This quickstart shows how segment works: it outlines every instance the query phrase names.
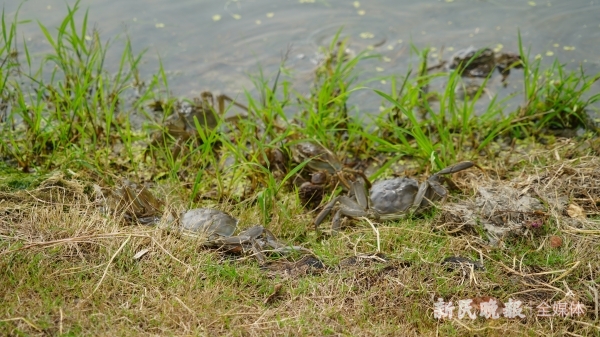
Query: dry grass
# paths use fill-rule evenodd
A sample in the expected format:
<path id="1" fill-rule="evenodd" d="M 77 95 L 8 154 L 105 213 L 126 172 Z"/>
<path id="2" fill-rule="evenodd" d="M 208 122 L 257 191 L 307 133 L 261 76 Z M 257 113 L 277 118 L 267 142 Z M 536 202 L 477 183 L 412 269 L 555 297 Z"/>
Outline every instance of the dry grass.
<path id="1" fill-rule="evenodd" d="M 329 268 L 323 272 L 294 277 L 266 272 L 254 261 L 199 248 L 198 243 L 171 230 L 128 224 L 119 214 L 103 213 L 89 182 L 58 175 L 49 178 L 35 189 L 0 193 L 0 300 L 3 304 L 0 316 L 0 334 L 7 335 L 202 335 L 215 336 L 296 335 L 409 336 L 440 335 L 473 336 L 561 335 L 598 335 L 598 282 L 600 278 L 600 226 L 597 216 L 599 165 L 598 157 L 583 157 L 576 160 L 561 160 L 549 166 L 527 166 L 503 182 L 538 195 L 548 206 L 548 219 L 542 228 L 505 238 L 501 247 L 491 247 L 477 228 L 463 228 L 457 231 L 441 222 L 443 211 L 432 217 L 378 225 L 380 249 L 389 262 L 367 259 L 357 264 L 337 266 L 344 257 L 377 252 L 378 241 L 372 227 L 365 221 L 358 221 L 336 238 L 316 237 L 311 231 L 298 238 L 296 230 L 286 230 L 289 224 L 274 223 L 270 227 L 285 240 L 295 240 L 312 250 Z M 433 318 L 432 303 L 438 297 L 454 301 L 491 295 L 505 302 L 510 297 L 524 301 L 526 319 L 438 321 Z M 535 307 L 542 301 L 554 302 L 565 299 L 569 290 L 588 308 L 586 316 L 569 318 L 538 318 Z M 455 175 L 455 181 L 467 194 L 462 199 L 472 198 L 475 185 L 484 181 L 500 182 L 494 176 L 499 170 L 486 174 L 470 170 Z M 461 256 L 483 261 L 486 271 L 450 270 L 439 263 L 447 256 Z M 257 220 L 253 208 L 233 209 L 232 214 L 241 217 L 243 229 Z M 570 214 L 558 204 L 544 200 L 548 195 L 580 206 L 583 214 Z M 309 228 L 312 214 L 303 215 L 300 208 L 292 216 L 301 228 Z M 551 235 L 560 236 L 564 242 L 557 248 L 551 247 L 548 241 Z M 143 249 L 148 251 L 140 259 L 134 256 Z M 173 203 L 170 208 L 182 207 Z"/>

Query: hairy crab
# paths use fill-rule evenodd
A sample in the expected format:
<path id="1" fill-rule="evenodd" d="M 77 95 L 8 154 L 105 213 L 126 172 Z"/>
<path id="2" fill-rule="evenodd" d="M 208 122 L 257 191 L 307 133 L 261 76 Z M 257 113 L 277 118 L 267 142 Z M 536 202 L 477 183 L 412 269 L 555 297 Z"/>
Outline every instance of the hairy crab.
<path id="1" fill-rule="evenodd" d="M 193 103 L 185 102 L 178 102 L 175 107 L 175 113 L 169 116 L 164 122 L 164 129 L 153 134 L 151 145 L 155 147 L 166 143 L 170 139 L 175 139 L 174 157 L 177 156 L 182 146 L 187 140 L 198 136 L 198 130 L 196 126 L 196 120 L 202 129 L 209 131 L 214 129 L 218 126 L 221 119 L 228 122 L 236 121 L 245 117 L 239 114 L 228 117 L 223 116 L 227 110 L 226 103 L 227 102 L 245 111 L 249 111 L 246 107 L 226 95 L 221 94 L 216 96 L 217 105 L 215 105 L 215 98 L 212 93 L 207 91 L 201 93 L 199 97 L 194 98 Z"/>
<path id="2" fill-rule="evenodd" d="M 315 207 L 321 203 L 322 199 L 328 190 L 331 185 L 331 180 L 329 174 L 327 172 L 317 171 L 319 172 L 312 173 L 310 181 L 304 181 L 299 187 L 298 192 L 301 202 L 306 205 L 311 205 Z"/>
<path id="3" fill-rule="evenodd" d="M 512 53 L 495 53 L 492 49 L 488 48 L 479 49 L 472 47 L 457 51 L 454 55 L 447 67 L 451 70 L 458 70 L 461 76 L 474 77 L 488 77 L 496 68 L 502 75 L 504 82 L 508 76 L 511 68 L 521 68 L 523 67 L 520 55 Z"/>
<path id="4" fill-rule="evenodd" d="M 355 180 L 357 176 L 361 178 L 366 182 L 367 186 L 371 185 L 362 171 L 355 170 L 344 166 L 344 165 L 332 151 L 315 142 L 309 141 L 302 141 L 292 145 L 291 150 L 294 160 L 299 163 L 309 160 L 305 166 L 314 173 L 320 172 L 325 173 L 337 178 L 342 185 L 347 189 L 352 189 L 350 181 Z M 318 180 L 327 180 L 327 178 L 319 176 Z"/>
<path id="5" fill-rule="evenodd" d="M 200 240 L 203 246 L 213 248 L 220 248 L 233 253 L 244 253 L 251 252 L 254 257 L 262 264 L 266 263 L 265 252 L 276 253 L 287 253 L 293 251 L 311 252 L 300 246 L 289 246 L 280 242 L 271 231 L 260 225 L 253 226 L 241 232 L 237 235 L 233 236 L 239 221 L 235 218 L 228 214 L 219 210 L 208 208 L 191 209 L 181 215 L 181 233 L 187 236 L 194 237 Z"/>
<path id="6" fill-rule="evenodd" d="M 412 213 L 428 206 L 434 201 L 447 198 L 448 190 L 442 185 L 441 176 L 457 172 L 476 166 L 473 162 L 465 161 L 445 168 L 436 173 L 420 184 L 415 180 L 408 177 L 388 179 L 375 182 L 370 189 L 369 195 L 367 195 L 364 183 L 358 180 L 352 182 L 353 198 L 346 196 L 339 196 L 330 201 L 317 216 L 314 221 L 316 229 L 334 208 L 337 208 L 332 221 L 332 231 L 340 230 L 342 216 L 355 217 L 365 217 L 376 220 L 390 220 L 402 218 L 408 213 Z"/>

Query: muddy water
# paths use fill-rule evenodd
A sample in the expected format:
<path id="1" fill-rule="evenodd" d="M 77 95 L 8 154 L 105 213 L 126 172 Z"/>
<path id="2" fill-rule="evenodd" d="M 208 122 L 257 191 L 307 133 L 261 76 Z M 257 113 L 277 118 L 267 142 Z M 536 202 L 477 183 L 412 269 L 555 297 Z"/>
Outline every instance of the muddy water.
<path id="1" fill-rule="evenodd" d="M 306 91 L 318 58 L 318 47 L 328 44 L 337 31 L 343 26 L 342 35 L 349 38 L 350 48 L 356 51 L 371 46 L 384 57 L 363 63 L 361 79 L 382 76 L 372 86 L 389 89 L 389 76 L 402 76 L 417 60 L 410 47 L 411 42 L 419 48 L 431 47 L 433 58 L 444 48 L 443 56 L 448 57 L 456 50 L 470 46 L 489 47 L 516 52 L 518 30 L 532 55 L 549 63 L 556 59 L 572 68 L 583 65 L 590 75 L 600 71 L 600 0 L 557 0 L 535 1 L 513 0 L 423 0 L 419 1 L 397 0 L 344 1 L 340 0 L 233 0 L 146 0 L 130 1 L 108 0 L 81 0 L 80 7 L 89 10 L 90 21 L 99 29 L 103 38 L 119 41 L 118 35 L 127 32 L 136 51 L 148 48 L 143 69 L 148 76 L 157 71 L 159 58 L 168 72 L 171 92 L 176 95 L 190 96 L 206 90 L 238 95 L 246 88 L 252 92 L 252 83 L 247 74 L 257 74 L 260 66 L 267 77 L 273 77 L 283 53 L 291 47 L 287 64 L 293 76 L 296 90 Z M 43 51 L 47 46 L 35 20 L 39 20 L 47 26 L 57 26 L 66 14 L 65 0 L 25 1 L 20 10 L 20 19 L 34 19 L 19 30 L 34 51 Z M 490 92 L 506 95 L 519 87 L 519 76 L 512 76 L 510 85 L 506 90 L 496 85 Z M 4 7 L 9 16 L 17 9 L 19 0 L 4 0 Z M 118 63 L 118 48 L 114 48 L 108 63 Z M 377 110 L 377 102 L 374 106 L 361 106 L 361 111 Z M 379 98 L 370 96 L 366 102 L 376 102 Z"/>

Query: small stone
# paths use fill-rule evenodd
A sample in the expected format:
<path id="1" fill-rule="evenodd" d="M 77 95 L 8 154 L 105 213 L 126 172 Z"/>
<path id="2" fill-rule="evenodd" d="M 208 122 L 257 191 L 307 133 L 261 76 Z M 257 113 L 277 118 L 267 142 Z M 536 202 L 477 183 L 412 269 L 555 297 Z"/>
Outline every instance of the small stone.
<path id="1" fill-rule="evenodd" d="M 550 237 L 550 246 L 553 248 L 557 248 L 561 247 L 563 242 L 562 243 L 562 238 L 558 236 L 554 235 Z"/>

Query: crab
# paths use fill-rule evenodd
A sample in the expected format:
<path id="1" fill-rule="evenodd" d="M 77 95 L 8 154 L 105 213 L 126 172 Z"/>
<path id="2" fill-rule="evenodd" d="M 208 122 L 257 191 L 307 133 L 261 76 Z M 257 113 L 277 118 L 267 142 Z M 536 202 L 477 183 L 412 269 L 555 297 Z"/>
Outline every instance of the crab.
<path id="1" fill-rule="evenodd" d="M 318 228 L 325 218 L 333 209 L 337 208 L 332 220 L 332 231 L 337 232 L 341 226 L 341 216 L 354 217 L 364 217 L 375 220 L 392 220 L 402 218 L 408 214 L 430 206 L 434 201 L 447 198 L 448 190 L 442 185 L 441 176 L 461 171 L 478 165 L 468 160 L 445 168 L 436 173 L 420 184 L 415 180 L 408 177 L 388 179 L 375 182 L 370 189 L 369 197 L 367 194 L 364 182 L 357 180 L 352 182 L 352 188 L 353 198 L 346 196 L 338 196 L 331 200 L 317 216 L 314 221 L 315 228 Z"/>
<path id="2" fill-rule="evenodd" d="M 203 246 L 211 248 L 220 248 L 233 253 L 242 253 L 251 252 L 261 265 L 266 263 L 266 259 L 265 252 L 287 253 L 293 251 L 311 252 L 305 248 L 300 246 L 288 246 L 280 242 L 271 231 L 260 225 L 253 226 L 241 232 L 237 235 L 233 236 L 239 221 L 235 218 L 228 214 L 219 210 L 208 208 L 200 208 L 185 211 L 181 217 L 181 225 L 180 229 L 182 234 L 199 239 Z"/>
<path id="3" fill-rule="evenodd" d="M 309 160 L 305 166 L 314 173 L 325 173 L 338 178 L 340 183 L 347 189 L 352 190 L 351 182 L 357 176 L 364 180 L 368 187 L 370 187 L 370 183 L 368 179 L 362 171 L 352 169 L 344 166 L 343 164 L 332 151 L 315 142 L 309 141 L 302 141 L 292 145 L 291 148 L 292 155 L 294 160 L 299 163 Z M 319 176 L 318 180 L 328 180 L 327 177 L 323 177 Z"/>
<path id="4" fill-rule="evenodd" d="M 155 197 L 145 186 L 135 184 L 127 180 L 125 180 L 122 187 L 114 190 L 112 194 L 114 198 L 112 198 L 113 207 L 116 209 L 120 209 L 124 210 L 124 217 L 129 220 L 137 220 L 139 223 L 147 225 L 156 225 L 160 220 L 161 214 L 162 202 Z"/>
<path id="5" fill-rule="evenodd" d="M 325 195 L 326 191 L 330 186 L 331 180 L 327 172 L 321 171 L 317 171 L 319 172 L 312 173 L 310 181 L 305 181 L 299 186 L 298 191 L 299 197 L 303 204 L 307 205 L 311 204 L 315 206 L 320 204 L 324 195 Z"/>
<path id="6" fill-rule="evenodd" d="M 461 76 L 472 77 L 488 77 L 496 68 L 501 73 L 503 77 L 502 81 L 504 82 L 508 76 L 511 68 L 521 68 L 523 67 L 520 55 L 512 53 L 496 53 L 490 48 L 477 49 L 472 47 L 457 51 L 448 65 L 449 70 L 458 70 Z"/>
<path id="7" fill-rule="evenodd" d="M 219 210 L 208 208 L 199 208 L 186 211 L 181 216 L 181 230 L 183 235 L 199 238 L 208 242 L 210 242 L 222 237 L 228 237 L 232 236 L 238 225 L 238 219 L 237 219 L 226 213 Z"/>
<path id="8" fill-rule="evenodd" d="M 243 110 L 248 111 L 248 108 L 241 104 L 236 102 L 228 96 L 222 94 L 216 96 L 217 105 L 215 108 L 215 98 L 211 92 L 206 91 L 201 93 L 199 97 L 194 98 L 193 103 L 178 102 L 175 107 L 176 112 L 168 117 L 165 121 L 163 130 L 154 133 L 150 146 L 158 146 L 166 143 L 169 138 L 173 138 L 176 142 L 174 148 L 174 156 L 176 157 L 181 149 L 182 145 L 191 138 L 198 136 L 198 131 L 196 125 L 196 120 L 201 128 L 206 131 L 210 131 L 216 128 L 219 124 L 219 120 L 226 112 L 226 108 L 225 103 L 228 102 Z M 232 116 L 223 118 L 224 121 L 229 122 L 236 121 L 244 117 L 244 115 L 237 114 Z"/>

